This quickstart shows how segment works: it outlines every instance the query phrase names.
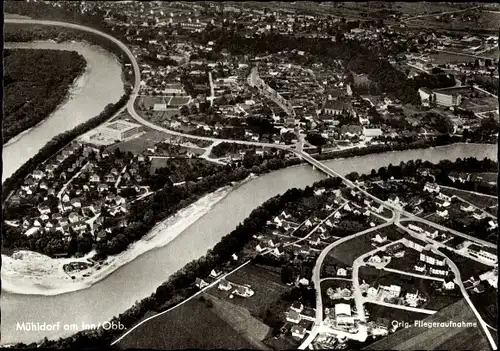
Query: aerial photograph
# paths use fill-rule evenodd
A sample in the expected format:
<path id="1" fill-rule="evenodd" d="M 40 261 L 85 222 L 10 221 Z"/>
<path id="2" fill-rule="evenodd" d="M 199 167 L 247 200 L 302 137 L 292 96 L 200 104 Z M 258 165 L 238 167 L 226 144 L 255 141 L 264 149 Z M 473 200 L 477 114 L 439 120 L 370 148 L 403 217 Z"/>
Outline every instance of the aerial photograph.
<path id="1" fill-rule="evenodd" d="M 498 350 L 498 171 L 500 2 L 181 1 L 79 1 L 3 0 L 2 234 L 1 247 L 0 347 L 8 349 L 88 349 L 357 350 Z"/>

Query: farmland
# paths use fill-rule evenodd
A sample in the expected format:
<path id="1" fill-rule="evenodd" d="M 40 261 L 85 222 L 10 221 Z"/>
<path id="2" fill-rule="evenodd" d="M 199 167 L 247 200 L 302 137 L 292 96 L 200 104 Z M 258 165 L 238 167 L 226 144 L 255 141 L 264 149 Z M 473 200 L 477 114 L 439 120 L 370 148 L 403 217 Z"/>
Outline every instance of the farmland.
<path id="1" fill-rule="evenodd" d="M 337 246 L 328 253 L 327 258 L 331 257 L 335 260 L 340 262 L 347 266 L 351 266 L 356 258 L 361 255 L 374 249 L 371 243 L 371 239 L 375 234 L 371 232 L 370 234 L 362 235 L 347 241 Z"/>
<path id="2" fill-rule="evenodd" d="M 450 350 L 461 350 L 466 349 L 481 350 L 490 349 L 489 345 L 478 324 L 476 326 L 464 327 L 455 327 L 451 326 L 427 328 L 428 327 L 411 327 L 399 330 L 385 338 L 370 345 L 365 349 L 374 350 L 389 350 L 393 349 L 404 350 L 414 350 L 418 349 L 433 350 L 445 349 Z M 469 308 L 464 300 L 461 300 L 424 319 L 424 322 L 477 322 L 473 313 Z"/>
<path id="3" fill-rule="evenodd" d="M 224 348 L 228 349 L 243 348 L 254 348 L 254 345 L 248 341 L 219 316 L 216 311 L 220 307 L 211 306 L 205 302 L 195 299 L 171 311 L 156 318 L 154 323 L 146 323 L 138 327 L 134 332 L 132 336 L 125 338 L 118 343 L 118 348 L 139 348 L 162 349 L 201 348 Z"/>
<path id="4" fill-rule="evenodd" d="M 470 192 L 452 188 L 442 187 L 441 191 L 446 195 L 450 196 L 455 195 L 465 200 L 482 209 L 489 207 L 498 205 L 498 200 L 496 197 L 489 195 L 484 195 L 477 193 Z"/>
<path id="5" fill-rule="evenodd" d="M 246 298 L 236 297 L 230 301 L 234 304 L 246 308 L 253 315 L 263 317 L 269 309 L 280 300 L 283 294 L 290 291 L 290 288 L 285 285 L 281 282 L 280 274 L 262 266 L 248 265 L 226 278 L 229 282 L 241 285 L 248 285 L 255 293 L 252 297 Z M 229 292 L 220 291 L 215 287 L 209 290 L 210 294 L 222 298 L 228 298 Z"/>
<path id="6" fill-rule="evenodd" d="M 370 303 L 363 304 L 368 311 L 370 320 L 373 320 L 377 318 L 385 318 L 391 321 L 395 320 L 402 322 L 412 322 L 416 320 L 421 320 L 429 316 L 427 314 L 421 313 L 405 310 L 383 306 Z"/>

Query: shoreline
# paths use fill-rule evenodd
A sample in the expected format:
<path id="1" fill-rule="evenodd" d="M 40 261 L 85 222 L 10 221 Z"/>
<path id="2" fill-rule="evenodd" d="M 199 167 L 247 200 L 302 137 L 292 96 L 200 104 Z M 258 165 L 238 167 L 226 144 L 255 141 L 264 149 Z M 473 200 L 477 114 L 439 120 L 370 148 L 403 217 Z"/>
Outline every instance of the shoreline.
<path id="1" fill-rule="evenodd" d="M 12 294 L 53 296 L 85 289 L 103 280 L 121 267 L 127 264 L 146 252 L 165 246 L 182 234 L 186 229 L 210 211 L 212 207 L 225 198 L 232 190 L 256 177 L 252 175 L 232 186 L 228 185 L 204 196 L 195 202 L 155 225 L 151 231 L 138 241 L 132 244 L 128 249 L 117 255 L 108 257 L 97 271 L 96 266 L 73 274 L 80 276 L 73 281 L 68 274 L 64 272 L 63 265 L 70 262 L 85 262 L 95 254 L 94 250 L 80 258 L 62 258 L 54 259 L 35 252 L 24 250 L 18 251 L 11 257 L 2 254 L 2 290 Z M 82 276 L 88 273 L 87 277 Z M 17 256 L 21 259 L 13 258 Z"/>
<path id="2" fill-rule="evenodd" d="M 44 118 L 35 125 L 21 132 L 15 136 L 9 139 L 3 146 L 4 147 L 14 144 L 19 141 L 22 137 L 26 135 L 32 130 L 40 126 L 54 115 L 54 113 L 62 107 L 72 99 L 82 88 L 82 86 L 85 82 L 87 73 L 88 73 L 90 69 L 87 59 L 86 64 L 84 71 L 80 75 L 75 78 L 69 87 L 68 91 L 65 97 L 48 116 Z"/>
<path id="3" fill-rule="evenodd" d="M 3 144 L 4 147 L 14 144 L 33 129 L 37 128 L 53 116 L 53 114 L 59 110 L 63 106 L 83 88 L 88 74 L 91 68 L 88 61 L 85 59 L 86 65 L 82 73 L 73 80 L 64 99 L 56 107 L 50 114 L 35 125 L 21 132 L 15 136 L 11 137 L 8 141 Z M 28 44 L 53 43 L 57 43 L 52 39 L 47 40 L 34 40 L 26 42 L 5 42 L 5 49 L 35 50 L 39 49 L 27 47 Z M 65 43 L 80 43 L 87 46 L 92 47 L 92 46 L 104 51 L 112 56 L 121 67 L 122 65 L 115 54 L 104 49 L 100 46 L 84 40 L 78 41 L 66 40 Z M 72 50 L 56 49 L 51 50 L 70 51 Z M 125 79 L 122 75 L 122 82 L 125 84 Z M 123 68 L 122 70 L 122 74 L 123 76 Z M 22 47 L 17 47 L 19 45 Z"/>

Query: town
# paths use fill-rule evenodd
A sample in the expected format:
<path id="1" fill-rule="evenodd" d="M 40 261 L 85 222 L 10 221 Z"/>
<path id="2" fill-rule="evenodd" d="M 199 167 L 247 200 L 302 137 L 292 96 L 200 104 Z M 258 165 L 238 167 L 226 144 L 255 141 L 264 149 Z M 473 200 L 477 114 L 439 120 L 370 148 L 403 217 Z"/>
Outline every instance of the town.
<path id="1" fill-rule="evenodd" d="M 500 115 L 498 105 L 499 60 L 498 5 L 441 3 L 420 9 L 409 3 L 220 2 L 6 1 L 7 12 L 36 21 L 61 21 L 89 28 L 96 35 L 111 36 L 122 52 L 111 55 L 122 70 L 123 99 L 71 132 L 72 137 L 53 138 L 42 152 L 51 157 L 34 156 L 5 182 L 2 238 L 2 275 L 10 286 L 22 275 L 30 276 L 15 288 L 32 286 L 34 291 L 62 288 L 55 295 L 80 290 L 126 276 L 127 265 L 172 246 L 152 273 L 135 267 L 155 285 L 136 276 L 125 284 L 150 285 L 147 295 L 127 294 L 127 304 L 98 320 L 99 327 L 42 340 L 37 347 L 71 346 L 168 349 L 206 348 L 282 350 L 289 349 L 471 349 L 497 350 L 498 240 L 497 160 L 481 149 L 497 144 Z M 76 42 L 70 29 L 40 34 L 51 45 Z M 477 146 L 473 157 L 460 150 L 446 155 L 446 146 Z M 34 33 L 20 25 L 8 35 L 24 40 Z M 121 325 L 120 330 L 102 329 L 104 318 L 109 325 Z M 219 223 L 236 217 L 231 230 Z M 451 323 L 455 326 L 428 328 L 424 325 Z M 81 325 L 97 325 L 95 317 Z M 400 156 L 395 152 L 422 150 Z M 428 150 L 444 153 L 433 158 Z M 201 221 L 211 213 L 218 218 Z M 262 195 L 251 186 L 265 188 Z"/>

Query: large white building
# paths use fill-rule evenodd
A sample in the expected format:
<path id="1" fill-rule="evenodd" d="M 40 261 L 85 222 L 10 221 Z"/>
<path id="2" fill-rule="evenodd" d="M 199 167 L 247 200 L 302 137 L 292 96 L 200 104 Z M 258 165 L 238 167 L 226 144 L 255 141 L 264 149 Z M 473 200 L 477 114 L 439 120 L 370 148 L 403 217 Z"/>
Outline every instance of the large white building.
<path id="1" fill-rule="evenodd" d="M 127 138 L 139 133 L 141 130 L 141 125 L 133 123 L 123 120 L 119 120 L 107 124 L 99 128 L 99 133 L 101 137 L 104 137 L 110 140 L 117 140 L 121 141 Z"/>

